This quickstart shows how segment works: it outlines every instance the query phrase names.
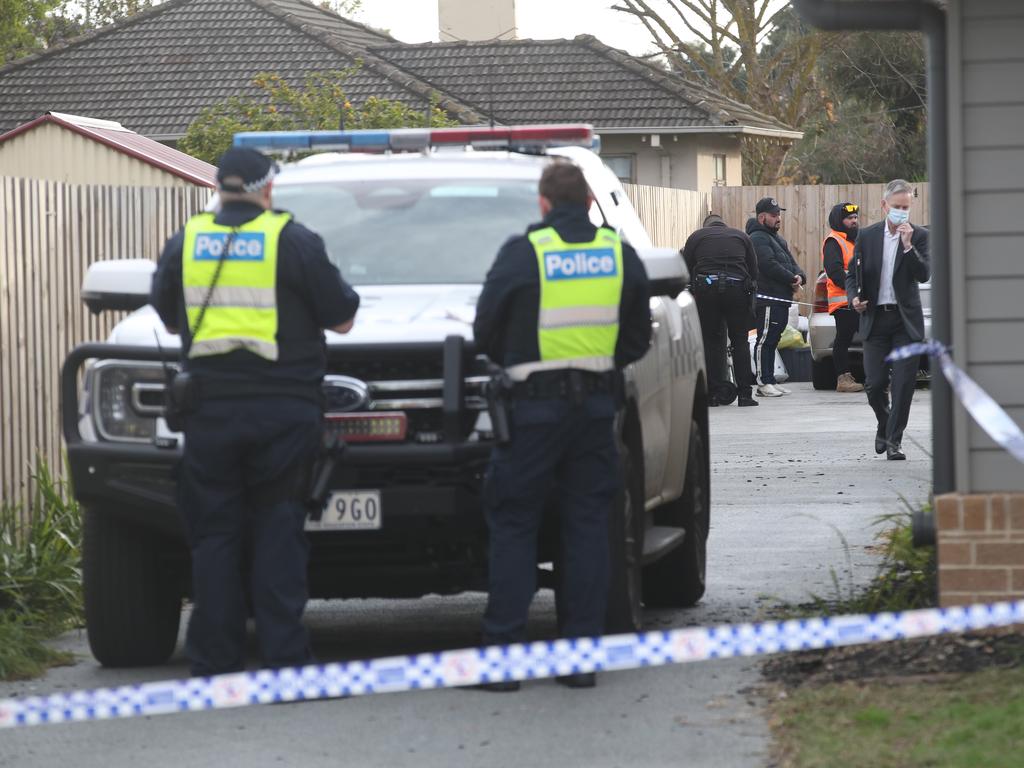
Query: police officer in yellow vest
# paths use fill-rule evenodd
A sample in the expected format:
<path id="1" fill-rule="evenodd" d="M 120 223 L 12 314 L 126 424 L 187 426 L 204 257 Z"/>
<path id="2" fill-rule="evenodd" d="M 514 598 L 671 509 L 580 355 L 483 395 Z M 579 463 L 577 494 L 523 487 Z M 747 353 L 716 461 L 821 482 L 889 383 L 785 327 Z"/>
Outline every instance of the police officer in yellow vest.
<path id="1" fill-rule="evenodd" d="M 322 437 L 322 380 L 327 365 L 323 328 L 346 334 L 351 327 L 360 299 L 329 260 L 320 237 L 269 205 L 276 164 L 254 149 L 227 150 L 218 163 L 219 212 L 197 214 L 165 246 L 152 284 L 151 301 L 169 331 L 182 335 L 182 366 L 190 377 L 184 421 L 185 447 L 179 475 L 179 505 L 191 553 L 193 610 L 185 645 L 193 675 L 208 675 L 242 670 L 245 663 L 246 592 L 251 598 L 263 664 L 271 668 L 311 662 L 307 635 L 301 620 L 307 598 L 308 544 L 304 534 L 303 477 Z"/>
<path id="2" fill-rule="evenodd" d="M 848 350 L 859 325 L 859 315 L 848 306 L 846 286 L 846 276 L 853 254 L 859 226 L 859 207 L 852 203 L 840 203 L 832 207 L 829 216 L 830 231 L 822 243 L 822 264 L 827 277 L 828 310 L 835 322 L 836 332 L 833 344 L 833 360 L 837 378 L 837 392 L 861 392 L 864 388 L 852 375 Z"/>
<path id="3" fill-rule="evenodd" d="M 495 447 L 484 487 L 484 506 L 490 535 L 488 603 L 483 622 L 483 642 L 504 643 L 524 641 L 528 609 L 536 589 L 537 539 L 545 506 L 551 498 L 559 508 L 563 554 L 560 586 L 562 634 L 567 637 L 593 636 L 603 633 L 609 580 L 609 512 L 619 484 L 618 458 L 613 430 L 620 368 L 642 357 L 650 344 L 651 324 L 647 275 L 635 251 L 612 230 L 593 226 L 587 213 L 593 200 L 580 168 L 558 160 L 545 168 L 538 187 L 543 221 L 503 244 L 488 275 L 477 305 L 474 333 L 477 348 L 503 367 L 512 382 L 509 444 Z M 569 687 L 591 687 L 596 679 L 591 672 L 558 678 Z M 483 687 L 498 691 L 518 690 L 519 682 L 498 682 Z"/>

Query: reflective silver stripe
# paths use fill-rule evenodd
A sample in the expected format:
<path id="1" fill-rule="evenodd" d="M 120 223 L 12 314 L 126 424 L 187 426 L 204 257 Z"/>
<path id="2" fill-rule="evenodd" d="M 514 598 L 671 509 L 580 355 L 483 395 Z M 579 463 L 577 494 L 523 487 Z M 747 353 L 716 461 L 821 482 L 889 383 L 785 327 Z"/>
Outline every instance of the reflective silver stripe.
<path id="1" fill-rule="evenodd" d="M 237 307 L 271 309 L 276 308 L 276 291 L 274 287 L 267 288 L 216 286 L 212 292 L 209 303 L 209 307 Z M 191 308 L 197 308 L 202 306 L 209 288 L 205 286 L 189 286 L 184 289 L 184 293 L 186 305 Z"/>
<path id="2" fill-rule="evenodd" d="M 276 344 L 248 337 L 222 337 L 213 339 L 205 339 L 193 343 L 189 350 L 188 357 L 191 358 L 222 354 L 240 349 L 244 349 L 268 360 L 274 361 L 278 360 L 278 348 Z"/>
<path id="3" fill-rule="evenodd" d="M 610 325 L 618 323 L 619 313 L 619 308 L 616 304 L 606 306 L 579 306 L 560 308 L 541 308 L 539 314 L 539 330 L 549 330 L 568 327 Z"/>
<path id="4" fill-rule="evenodd" d="M 576 358 L 562 360 L 540 361 L 518 364 L 506 368 L 506 372 L 513 381 L 524 381 L 530 374 L 541 371 L 564 370 L 574 369 L 595 372 L 604 372 L 614 370 L 614 361 L 613 357 L 595 356 L 596 357 Z"/>
<path id="5" fill-rule="evenodd" d="M 842 296 L 829 297 L 828 302 L 830 304 L 848 303 L 848 299 L 846 295 Z"/>

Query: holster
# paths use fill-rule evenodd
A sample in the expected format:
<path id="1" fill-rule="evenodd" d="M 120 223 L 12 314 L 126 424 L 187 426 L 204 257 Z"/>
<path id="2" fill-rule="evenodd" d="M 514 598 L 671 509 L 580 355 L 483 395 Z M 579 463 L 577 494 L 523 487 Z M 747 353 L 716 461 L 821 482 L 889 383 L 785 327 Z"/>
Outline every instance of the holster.
<path id="1" fill-rule="evenodd" d="M 510 408 L 512 383 L 505 371 L 501 369 L 491 371 L 491 378 L 486 387 L 486 399 L 494 438 L 496 443 L 501 446 L 508 445 L 511 441 L 511 420 Z"/>
<path id="2" fill-rule="evenodd" d="M 346 447 L 346 444 L 340 433 L 340 427 L 337 423 L 325 422 L 320 449 L 314 461 L 309 478 L 309 482 L 303 497 L 303 502 L 310 511 L 310 520 L 320 521 L 327 500 L 331 478 Z"/>
<path id="3" fill-rule="evenodd" d="M 198 389 L 198 382 L 186 371 L 178 371 L 172 375 L 166 383 L 164 393 L 164 418 L 170 431 L 179 432 L 183 431 L 186 417 L 197 409 L 199 400 Z"/>

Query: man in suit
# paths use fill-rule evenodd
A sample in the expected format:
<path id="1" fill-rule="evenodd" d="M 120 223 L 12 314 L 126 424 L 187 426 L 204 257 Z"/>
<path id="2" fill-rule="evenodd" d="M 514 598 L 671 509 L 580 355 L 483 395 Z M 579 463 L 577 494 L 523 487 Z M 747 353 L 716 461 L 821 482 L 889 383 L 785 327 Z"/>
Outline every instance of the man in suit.
<path id="1" fill-rule="evenodd" d="M 916 380 L 917 357 L 893 362 L 890 370 L 885 358 L 892 349 L 924 339 L 924 324 L 919 284 L 929 280 L 930 272 L 927 230 L 911 224 L 909 218 L 914 189 L 906 180 L 896 179 L 887 184 L 882 204 L 884 220 L 861 230 L 856 242 L 852 267 L 846 276 L 846 287 L 850 304 L 860 315 L 860 333 L 864 341 L 864 363 L 868 401 L 876 414 L 877 426 L 874 446 L 876 453 L 886 453 L 889 460 L 905 460 L 900 444 L 907 424 Z M 891 380 L 891 407 L 887 390 Z"/>

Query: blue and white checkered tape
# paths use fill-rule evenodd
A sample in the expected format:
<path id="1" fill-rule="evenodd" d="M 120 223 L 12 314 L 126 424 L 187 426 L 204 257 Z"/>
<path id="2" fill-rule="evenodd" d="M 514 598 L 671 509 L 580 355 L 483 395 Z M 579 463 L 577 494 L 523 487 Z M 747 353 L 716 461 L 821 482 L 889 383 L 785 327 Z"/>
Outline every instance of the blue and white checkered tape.
<path id="1" fill-rule="evenodd" d="M 381 693 L 458 687 L 498 681 L 535 679 L 580 672 L 623 670 L 742 656 L 750 656 L 914 638 L 1024 623 L 1024 600 L 962 607 L 726 625 L 446 651 L 442 652 L 158 682 L 0 701 L 0 729 L 46 724 L 126 718 L 185 712 L 206 711 L 274 703 L 350 697 Z"/>

